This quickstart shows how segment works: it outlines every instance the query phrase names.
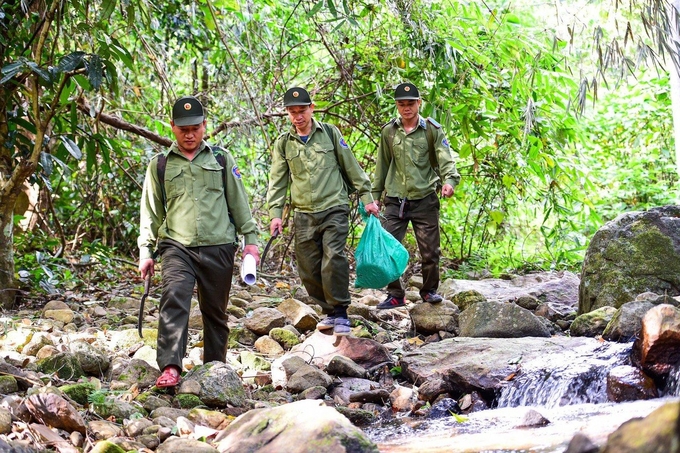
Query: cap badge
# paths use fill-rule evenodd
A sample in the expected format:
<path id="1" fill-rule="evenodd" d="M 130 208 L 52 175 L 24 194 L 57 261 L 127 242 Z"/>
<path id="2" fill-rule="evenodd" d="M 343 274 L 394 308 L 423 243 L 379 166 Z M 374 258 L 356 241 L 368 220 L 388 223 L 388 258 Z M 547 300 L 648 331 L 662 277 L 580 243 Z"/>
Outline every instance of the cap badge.
<path id="1" fill-rule="evenodd" d="M 299 93 L 298 91 L 294 91 L 292 94 L 293 97 L 295 98 L 299 97 Z"/>
<path id="2" fill-rule="evenodd" d="M 185 103 L 183 107 L 184 107 L 184 109 L 188 111 L 189 109 L 190 111 L 192 107 L 190 103 L 186 102 L 188 103 Z"/>
<path id="3" fill-rule="evenodd" d="M 409 86 L 405 86 L 404 89 L 404 91 L 408 92 L 409 90 L 410 92 L 410 88 Z"/>

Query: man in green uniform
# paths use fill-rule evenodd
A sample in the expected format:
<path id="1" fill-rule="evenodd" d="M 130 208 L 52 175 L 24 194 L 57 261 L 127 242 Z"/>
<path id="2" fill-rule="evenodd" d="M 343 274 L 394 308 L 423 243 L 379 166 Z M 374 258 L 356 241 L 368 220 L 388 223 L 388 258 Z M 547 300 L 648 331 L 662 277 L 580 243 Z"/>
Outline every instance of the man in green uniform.
<path id="1" fill-rule="evenodd" d="M 148 166 L 144 183 L 140 211 L 140 235 L 138 239 L 140 254 L 139 268 L 142 278 L 153 275 L 156 252 L 162 259 L 162 289 L 157 346 L 157 361 L 162 373 L 156 383 L 156 387 L 172 387 L 178 384 L 187 345 L 188 322 L 194 285 L 198 286 L 198 299 L 204 326 L 204 363 L 226 360 L 228 333 L 226 310 L 229 298 L 236 248 L 236 230 L 245 236 L 243 255 L 252 254 L 259 261 L 257 241 L 258 229 L 252 215 L 240 172 L 232 155 L 225 150 L 210 147 L 203 139 L 207 127 L 203 105 L 194 97 L 182 97 L 173 105 L 171 125 L 176 140 L 168 150 L 154 157 Z"/>
<path id="2" fill-rule="evenodd" d="M 347 316 L 347 308 L 350 304 L 349 283 L 349 264 L 345 252 L 346 241 L 349 231 L 349 185 L 356 187 L 367 212 L 374 215 L 378 215 L 378 207 L 371 196 L 370 180 L 361 168 L 338 129 L 332 125 L 318 122 L 312 118 L 314 107 L 308 92 L 299 86 L 288 90 L 284 96 L 284 105 L 292 124 L 290 131 L 279 136 L 274 145 L 267 198 L 271 220 L 270 229 L 272 235 L 282 231 L 282 215 L 289 187 L 294 211 L 295 250 L 300 278 L 312 299 L 321 306 L 326 317 L 316 325 L 319 330 L 332 330 L 337 335 L 350 335 L 350 323 Z"/>
<path id="3" fill-rule="evenodd" d="M 451 197 L 460 178 L 455 166 L 448 142 L 439 124 L 432 119 L 421 117 L 419 113 L 421 99 L 417 87 L 410 83 L 402 83 L 395 88 L 395 99 L 399 117 L 386 124 L 382 129 L 372 189 L 373 196 L 377 201 L 384 194 L 384 214 L 383 227 L 399 241 L 404 239 L 408 223 L 412 225 L 420 253 L 423 282 L 420 294 L 424 301 L 430 303 L 440 303 L 443 299 L 437 292 L 440 280 L 439 273 L 440 245 L 439 214 L 440 205 L 437 193 L 437 184 L 442 183 L 441 194 L 445 197 Z M 405 306 L 405 291 L 401 280 L 397 279 L 387 286 L 388 297 L 376 307 L 386 309 Z"/>

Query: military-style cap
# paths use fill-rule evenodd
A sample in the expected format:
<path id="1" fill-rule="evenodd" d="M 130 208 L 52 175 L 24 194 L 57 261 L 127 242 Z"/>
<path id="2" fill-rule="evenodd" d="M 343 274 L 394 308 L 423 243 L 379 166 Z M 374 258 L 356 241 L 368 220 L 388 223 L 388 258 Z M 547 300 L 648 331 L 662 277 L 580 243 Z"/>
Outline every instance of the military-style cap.
<path id="1" fill-rule="evenodd" d="M 396 87 L 394 96 L 395 100 L 416 100 L 420 99 L 419 91 L 416 86 L 411 83 L 401 83 Z"/>
<path id="2" fill-rule="evenodd" d="M 172 110 L 172 118 L 176 126 L 188 126 L 200 124 L 204 121 L 205 117 L 204 109 L 200 101 L 196 98 L 192 96 L 187 96 L 178 99 L 175 103 Z"/>
<path id="3" fill-rule="evenodd" d="M 312 103 L 309 93 L 303 88 L 299 87 L 293 87 L 286 91 L 284 95 L 284 107 L 294 106 L 311 105 Z"/>

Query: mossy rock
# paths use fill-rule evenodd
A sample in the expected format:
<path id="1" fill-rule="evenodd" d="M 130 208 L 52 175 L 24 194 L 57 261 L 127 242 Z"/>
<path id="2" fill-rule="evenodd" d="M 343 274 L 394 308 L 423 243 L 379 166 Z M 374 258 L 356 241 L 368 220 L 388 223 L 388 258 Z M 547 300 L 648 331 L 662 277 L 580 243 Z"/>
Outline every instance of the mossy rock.
<path id="1" fill-rule="evenodd" d="M 18 392 L 18 383 L 16 379 L 12 376 L 0 376 L 0 394 L 7 395 L 13 393 Z"/>
<path id="2" fill-rule="evenodd" d="M 485 296 L 479 292 L 475 290 L 466 290 L 458 293 L 453 296 L 452 301 L 461 311 L 466 309 L 471 305 L 480 302 L 484 302 L 487 300 Z"/>
<path id="3" fill-rule="evenodd" d="M 53 356 L 41 359 L 36 363 L 38 371 L 50 375 L 55 375 L 64 380 L 76 380 L 81 377 L 85 376 L 85 372 L 83 371 L 77 358 L 74 354 L 68 353 L 61 353 Z"/>
<path id="4" fill-rule="evenodd" d="M 238 348 L 244 346 L 253 346 L 257 339 L 257 335 L 248 329 L 243 326 L 239 326 L 230 329 L 229 333 L 228 342 L 228 348 Z"/>
<path id="5" fill-rule="evenodd" d="M 647 211 L 626 213 L 607 223 L 595 233 L 588 247 L 582 267 L 579 290 L 579 315 L 607 306 L 619 308 L 625 303 L 635 300 L 638 294 L 651 291 L 657 294 L 666 294 L 672 297 L 680 294 L 680 206 L 670 205 L 651 209 Z"/>
<path id="6" fill-rule="evenodd" d="M 180 408 L 185 409 L 191 409 L 200 406 L 204 406 L 204 404 L 201 400 L 197 395 L 189 394 L 179 394 L 175 396 L 175 400 Z"/>
<path id="7" fill-rule="evenodd" d="M 269 336 L 283 346 L 284 350 L 290 350 L 294 346 L 301 343 L 300 342 L 299 338 L 293 333 L 283 328 L 272 328 L 269 333 Z"/>
<path id="8" fill-rule="evenodd" d="M 80 383 L 64 385 L 59 388 L 62 392 L 74 401 L 82 405 L 86 405 L 89 400 L 89 396 L 93 393 L 98 390 L 97 385 L 91 382 L 83 382 Z"/>
<path id="9" fill-rule="evenodd" d="M 126 451 L 117 445 L 107 440 L 99 441 L 89 453 L 126 453 Z"/>
<path id="10" fill-rule="evenodd" d="M 232 305 L 227 306 L 227 313 L 230 314 L 239 319 L 243 318 L 247 315 L 246 310 L 240 307 Z"/>

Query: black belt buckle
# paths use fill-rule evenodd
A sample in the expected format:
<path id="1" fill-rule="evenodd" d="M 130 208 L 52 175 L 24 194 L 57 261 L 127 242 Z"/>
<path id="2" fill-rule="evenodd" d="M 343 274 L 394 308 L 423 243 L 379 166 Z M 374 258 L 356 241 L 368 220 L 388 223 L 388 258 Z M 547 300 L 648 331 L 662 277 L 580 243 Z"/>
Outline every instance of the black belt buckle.
<path id="1" fill-rule="evenodd" d="M 406 211 L 407 211 L 408 203 L 406 198 L 405 198 L 401 200 L 398 217 L 400 219 L 404 219 Z"/>

